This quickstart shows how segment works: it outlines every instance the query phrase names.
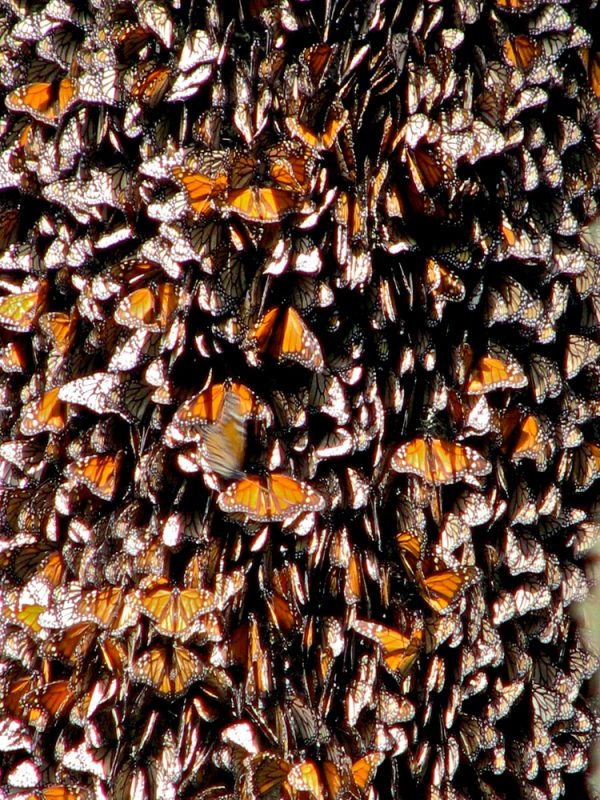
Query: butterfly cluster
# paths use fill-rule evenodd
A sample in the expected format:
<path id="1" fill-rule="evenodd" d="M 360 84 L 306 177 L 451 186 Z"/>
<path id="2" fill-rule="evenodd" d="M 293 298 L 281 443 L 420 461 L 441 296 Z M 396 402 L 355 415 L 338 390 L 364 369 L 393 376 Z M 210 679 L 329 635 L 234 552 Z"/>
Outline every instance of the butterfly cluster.
<path id="1" fill-rule="evenodd" d="M 599 666 L 569 608 L 589 594 L 589 554 L 600 534 L 600 15 L 595 0 L 417 0 L 238 0 L 0 0 L 0 798 L 8 800 L 373 800 L 390 797 L 430 800 L 542 800 L 588 796 L 584 776 L 600 725 L 588 685 Z"/>

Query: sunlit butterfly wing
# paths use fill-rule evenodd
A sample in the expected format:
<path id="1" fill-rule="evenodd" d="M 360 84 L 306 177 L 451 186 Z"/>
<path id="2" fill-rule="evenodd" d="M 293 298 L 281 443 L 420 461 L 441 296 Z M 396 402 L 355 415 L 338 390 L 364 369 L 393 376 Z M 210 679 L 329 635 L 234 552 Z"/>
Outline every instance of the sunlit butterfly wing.
<path id="1" fill-rule="evenodd" d="M 297 193 L 276 187 L 252 185 L 241 189 L 233 189 L 228 193 L 225 206 L 228 210 L 237 214 L 244 219 L 248 221 L 268 224 L 278 222 L 288 215 L 299 211 L 302 206 Z"/>
<path id="2" fill-rule="evenodd" d="M 325 510 L 325 499 L 309 485 L 284 474 L 272 474 L 263 479 L 257 476 L 250 476 L 232 484 L 218 496 L 217 505 L 226 513 L 242 515 L 257 521 L 284 521 L 305 512 L 315 512 Z"/>
<path id="3" fill-rule="evenodd" d="M 156 645 L 142 652 L 134 663 L 131 669 L 131 675 L 134 681 L 149 685 L 160 696 L 172 699 L 184 694 L 190 684 L 200 679 L 202 675 L 202 663 L 195 653 L 182 645 L 174 643 L 170 646 L 166 645 Z"/>
<path id="4" fill-rule="evenodd" d="M 213 384 L 181 405 L 174 416 L 175 421 L 183 428 L 198 426 L 205 426 L 216 422 L 223 413 L 224 400 L 227 394 L 235 394 L 239 401 L 238 412 L 242 419 L 247 419 L 257 413 L 257 401 L 250 389 L 239 383 L 233 382 L 229 384 Z"/>
<path id="5" fill-rule="evenodd" d="M 145 386 L 132 378 L 128 378 L 126 373 L 107 373 L 99 372 L 88 376 L 71 381 L 63 385 L 59 391 L 59 399 L 83 406 L 98 414 L 117 413 L 129 420 L 136 419 L 141 419 L 148 404 L 153 390 L 152 386 Z"/>
<path id="6" fill-rule="evenodd" d="M 319 371 L 325 365 L 320 345 L 316 337 L 305 324 L 302 318 L 294 308 L 289 307 L 282 312 L 279 308 L 272 308 L 264 314 L 249 335 L 249 341 L 256 344 L 260 352 L 268 351 L 272 355 L 279 360 L 290 360 L 299 363 L 307 368 Z"/>
<path id="7" fill-rule="evenodd" d="M 293 766 L 290 770 L 287 777 L 287 781 L 293 792 L 299 792 L 307 795 L 315 800 L 323 800 L 323 789 L 319 772 L 315 764 L 310 761 L 305 761 Z"/>
<path id="8" fill-rule="evenodd" d="M 52 82 L 48 83 L 42 82 L 29 84 L 18 88 L 8 94 L 5 101 L 8 108 L 15 111 L 26 112 L 39 121 L 55 125 L 77 100 L 77 86 L 71 78 L 64 78 L 56 83 Z"/>
<path id="9" fill-rule="evenodd" d="M 63 430 L 67 422 L 69 405 L 58 398 L 59 386 L 43 394 L 39 399 L 28 404 L 23 409 L 20 425 L 20 430 L 24 435 L 29 436 L 45 431 L 53 433 L 58 433 Z"/>
<path id="10" fill-rule="evenodd" d="M 421 596 L 433 610 L 440 614 L 447 613 L 455 602 L 477 579 L 480 575 L 479 570 L 474 566 L 460 564 L 449 568 L 436 554 L 425 558 L 417 572 L 417 579 Z"/>
<path id="11" fill-rule="evenodd" d="M 357 619 L 352 622 L 351 626 L 358 634 L 374 641 L 380 646 L 383 662 L 387 669 L 394 674 L 403 677 L 409 672 L 418 657 L 422 645 L 423 631 L 417 627 L 414 631 L 407 633 L 370 621 Z"/>
<path id="12" fill-rule="evenodd" d="M 187 168 L 179 167 L 173 167 L 173 173 L 186 191 L 190 208 L 195 214 L 201 217 L 214 213 L 216 204 L 227 186 L 227 178 L 225 174 L 213 177 L 199 172 L 190 172 Z"/>
<path id="13" fill-rule="evenodd" d="M 36 290 L 8 295 L 0 299 L 0 326 L 16 332 L 27 332 L 31 330 L 43 308 L 47 297 L 48 285 L 44 279 Z"/>
<path id="14" fill-rule="evenodd" d="M 391 466 L 395 471 L 415 474 L 423 478 L 426 482 L 436 485 L 455 483 L 472 476 L 482 476 L 488 474 L 491 470 L 491 464 L 474 449 L 461 444 L 440 439 L 419 437 L 397 448 L 392 455 Z"/>
<path id="15" fill-rule="evenodd" d="M 352 772 L 356 785 L 362 793 L 366 791 L 373 780 L 378 769 L 385 757 L 384 753 L 375 751 L 367 754 L 353 763 L 352 768 Z"/>
<path id="16" fill-rule="evenodd" d="M 191 588 L 181 589 L 175 586 L 171 586 L 165 579 L 161 579 L 147 589 L 139 589 L 137 604 L 141 612 L 152 619 L 158 631 L 167 636 L 189 636 L 193 631 L 196 620 L 202 615 L 207 614 L 215 608 L 215 600 L 213 595 L 206 590 Z"/>
<path id="17" fill-rule="evenodd" d="M 65 472 L 66 476 L 78 483 L 82 483 L 94 494 L 104 500 L 113 500 L 117 488 L 123 454 L 118 452 L 116 455 L 95 455 L 86 457 L 67 465 Z"/>
<path id="18" fill-rule="evenodd" d="M 527 386 L 528 381 L 526 376 L 518 364 L 514 359 L 506 359 L 490 355 L 481 357 L 473 369 L 465 385 L 465 392 L 476 395 L 507 388 L 514 389 L 520 389 Z"/>

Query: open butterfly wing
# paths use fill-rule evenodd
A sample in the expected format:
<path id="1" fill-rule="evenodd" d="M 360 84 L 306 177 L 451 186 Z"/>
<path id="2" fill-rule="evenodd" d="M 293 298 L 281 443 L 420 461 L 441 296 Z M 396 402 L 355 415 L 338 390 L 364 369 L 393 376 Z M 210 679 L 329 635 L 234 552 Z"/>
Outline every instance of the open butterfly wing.
<path id="1" fill-rule="evenodd" d="M 307 368 L 318 370 L 322 369 L 324 362 L 320 345 L 315 335 L 311 332 L 295 309 L 288 307 L 279 326 L 272 339 L 270 348 L 276 358 L 296 361 Z"/>
<path id="2" fill-rule="evenodd" d="M 260 186 L 250 186 L 245 188 L 231 190 L 227 197 L 227 205 L 229 209 L 250 222 L 269 223 L 278 222 L 291 213 L 296 212 L 301 208 L 297 193 L 274 187 Z"/>
<path id="3" fill-rule="evenodd" d="M 478 395 L 506 388 L 517 389 L 525 388 L 528 382 L 527 378 L 516 362 L 506 362 L 499 358 L 491 356 L 483 356 L 473 370 L 465 386 L 466 394 Z"/>
<path id="4" fill-rule="evenodd" d="M 220 508 L 227 513 L 243 515 L 256 521 L 283 521 L 294 517 L 303 512 L 324 510 L 325 504 L 324 498 L 309 485 L 283 474 L 272 474 L 264 479 L 258 476 L 251 476 L 235 482 L 219 495 L 217 503 Z"/>
<path id="5" fill-rule="evenodd" d="M 476 567 L 472 566 L 460 565 L 455 568 L 448 568 L 436 558 L 428 558 L 423 564 L 421 569 L 418 573 L 418 582 L 421 595 L 431 608 L 438 613 L 445 613 L 449 608 L 476 579 L 479 573 Z"/>
<path id="6" fill-rule="evenodd" d="M 429 459 L 427 443 L 424 438 L 419 437 L 399 446 L 394 452 L 391 459 L 391 467 L 397 472 L 415 474 L 427 481 L 432 483 L 432 477 L 429 464 Z"/>

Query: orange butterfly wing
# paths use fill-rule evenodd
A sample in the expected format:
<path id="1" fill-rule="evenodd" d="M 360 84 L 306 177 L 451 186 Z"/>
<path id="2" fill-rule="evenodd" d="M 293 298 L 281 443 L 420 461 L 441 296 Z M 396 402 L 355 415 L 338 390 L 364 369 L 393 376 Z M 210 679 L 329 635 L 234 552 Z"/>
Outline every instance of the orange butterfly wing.
<path id="1" fill-rule="evenodd" d="M 221 195 L 227 186 L 227 176 L 218 174 L 214 179 L 202 173 L 190 172 L 186 169 L 181 167 L 173 167 L 173 175 L 180 181 L 186 191 L 191 208 L 196 214 L 203 216 L 213 212 L 214 208 L 213 201 Z"/>
<path id="2" fill-rule="evenodd" d="M 135 290 L 121 300 L 117 306 L 114 313 L 114 320 L 120 325 L 130 328 L 135 328 L 148 327 L 153 321 L 156 310 L 156 298 L 151 288 L 146 287 Z"/>
<path id="3" fill-rule="evenodd" d="M 426 440 L 423 437 L 419 437 L 399 446 L 392 455 L 390 463 L 392 468 L 397 472 L 415 474 L 427 481 L 432 483 L 429 462 L 428 448 Z"/>
<path id="4" fill-rule="evenodd" d="M 40 328 L 51 340 L 53 346 L 58 353 L 64 355 L 68 353 L 74 340 L 77 327 L 77 313 L 69 314 L 58 312 L 49 312 L 40 317 L 39 322 Z"/>
<path id="5" fill-rule="evenodd" d="M 153 69 L 133 85 L 131 92 L 132 96 L 151 108 L 154 108 L 161 100 L 169 85 L 171 77 L 171 73 L 170 68 L 164 65 L 160 65 Z"/>
<path id="6" fill-rule="evenodd" d="M 385 755 L 380 752 L 371 752 L 354 762 L 352 766 L 352 773 L 356 784 L 359 789 L 364 792 L 372 781 L 379 766 L 383 762 Z"/>
<path id="7" fill-rule="evenodd" d="M 256 399 L 250 389 L 240 383 L 232 382 L 231 385 L 221 384 L 214 384 L 181 405 L 175 415 L 176 422 L 185 427 L 196 425 L 206 425 L 216 422 L 222 413 L 225 396 L 228 392 L 233 394 L 239 399 L 239 414 L 244 419 L 252 417 L 256 409 Z"/>
<path id="8" fill-rule="evenodd" d="M 280 310 L 278 307 L 274 307 L 265 313 L 255 325 L 249 335 L 250 341 L 255 342 L 257 347 L 260 352 L 264 352 L 268 346 L 275 327 L 276 322 L 278 318 Z"/>
<path id="9" fill-rule="evenodd" d="M 396 541 L 404 567 L 410 576 L 414 576 L 417 565 L 422 560 L 424 548 L 424 540 L 420 537 L 410 531 L 407 530 L 399 532 L 396 536 Z"/>
<path id="10" fill-rule="evenodd" d="M 318 370 L 322 369 L 324 361 L 320 345 L 317 339 L 304 322 L 296 310 L 292 307 L 288 307 L 279 326 L 271 341 L 270 348 L 273 355 L 279 359 L 285 358 L 299 363 L 307 368 Z"/>
<path id="11" fill-rule="evenodd" d="M 108 454 L 91 456 L 79 460 L 68 465 L 65 471 L 68 477 L 87 486 L 92 493 L 104 500 L 112 500 L 116 490 L 122 458 L 122 452 L 115 455 Z"/>
<path id="12" fill-rule="evenodd" d="M 43 431 L 58 433 L 63 430 L 67 422 L 68 404 L 58 399 L 59 386 L 43 394 L 40 398 L 27 406 L 24 411 L 20 424 L 21 434 L 28 436 L 34 435 Z"/>
<path id="13" fill-rule="evenodd" d="M 324 365 L 324 361 L 320 345 L 317 339 L 304 322 L 302 318 L 293 307 L 288 307 L 280 317 L 280 308 L 274 307 L 265 313 L 254 327 L 249 336 L 250 341 L 255 342 L 260 352 L 268 351 L 272 356 L 279 360 L 285 359 L 297 362 L 309 369 L 321 370 Z"/>
<path id="14" fill-rule="evenodd" d="M 163 634 L 169 636 L 180 635 L 192 632 L 194 624 L 198 617 L 211 611 L 215 608 L 215 600 L 213 595 L 208 591 L 197 589 L 180 589 L 171 585 L 164 579 L 160 579 L 150 590 L 142 590 L 139 602 L 141 612 L 153 620 L 158 631 Z"/>
<path id="15" fill-rule="evenodd" d="M 288 774 L 287 779 L 289 786 L 294 793 L 299 792 L 304 793 L 317 800 L 324 800 L 323 789 L 318 769 L 314 763 L 310 761 L 306 761 L 294 765 Z"/>
<path id="16" fill-rule="evenodd" d="M 427 439 L 419 437 L 402 445 L 395 450 L 391 459 L 391 465 L 394 470 L 401 473 L 405 472 L 418 475 L 430 484 L 438 485 L 458 482 L 468 476 L 479 476 L 487 474 L 491 471 L 491 464 L 472 448 L 467 447 L 461 444 L 439 439 Z"/>
<path id="17" fill-rule="evenodd" d="M 441 614 L 445 612 L 463 592 L 467 588 L 472 584 L 479 574 L 477 567 L 461 565 L 455 569 L 449 568 L 436 558 L 429 558 L 423 563 L 422 570 L 418 572 L 418 581 L 420 592 L 422 597 L 434 611 Z"/>
<path id="18" fill-rule="evenodd" d="M 15 111 L 25 111 L 39 121 L 55 125 L 76 96 L 76 85 L 70 78 L 63 78 L 58 84 L 43 82 L 33 83 L 17 88 L 8 94 L 5 101 L 8 108 Z"/>
<path id="19" fill-rule="evenodd" d="M 357 633 L 378 643 L 381 648 L 384 664 L 391 672 L 402 676 L 407 674 L 418 656 L 422 644 L 423 630 L 418 628 L 409 635 L 402 632 L 374 622 L 357 619 L 350 624 Z"/>
<path id="20" fill-rule="evenodd" d="M 325 504 L 324 498 L 310 486 L 284 474 L 272 474 L 264 480 L 257 476 L 251 476 L 235 482 L 219 495 L 217 503 L 220 508 L 227 513 L 244 515 L 251 519 L 259 521 L 282 521 L 293 517 L 303 512 L 324 510 Z"/>
<path id="21" fill-rule="evenodd" d="M 499 358 L 491 356 L 483 356 L 478 362 L 465 385 L 465 393 L 473 395 L 478 395 L 508 387 L 515 388 L 524 388 L 528 382 L 526 376 L 516 363 L 507 363 Z"/>
<path id="22" fill-rule="evenodd" d="M 39 314 L 47 296 L 48 286 L 47 281 L 42 281 L 37 290 L 10 295 L 0 299 L 0 326 L 18 332 L 27 332 L 31 330 Z"/>
<path id="23" fill-rule="evenodd" d="M 431 439 L 431 454 L 430 461 L 433 483 L 453 483 L 469 476 L 482 476 L 488 474 L 491 470 L 491 464 L 474 449 L 458 443 L 437 439 Z"/>
<path id="24" fill-rule="evenodd" d="M 259 798 L 267 795 L 271 796 L 272 791 L 280 789 L 284 783 L 290 770 L 291 766 L 287 761 L 267 752 L 259 754 L 253 758 L 252 769 L 252 778 L 253 788 Z"/>
<path id="25" fill-rule="evenodd" d="M 201 676 L 202 666 L 199 658 L 194 653 L 183 646 L 174 643 L 171 649 L 164 645 L 156 646 L 145 651 L 137 660 L 132 669 L 132 674 L 135 679 L 150 686 L 161 696 L 172 698 L 183 694 L 189 685 Z"/>
<path id="26" fill-rule="evenodd" d="M 227 207 L 241 217 L 251 222 L 270 223 L 278 222 L 290 213 L 297 212 L 300 207 L 296 193 L 274 187 L 260 186 L 250 186 L 245 188 L 232 190 L 227 196 Z"/>
<path id="27" fill-rule="evenodd" d="M 519 69 L 523 71 L 527 71 L 537 57 L 538 58 L 542 52 L 542 47 L 541 43 L 525 35 L 518 35 L 507 38 L 503 45 L 503 49 L 506 60 Z"/>

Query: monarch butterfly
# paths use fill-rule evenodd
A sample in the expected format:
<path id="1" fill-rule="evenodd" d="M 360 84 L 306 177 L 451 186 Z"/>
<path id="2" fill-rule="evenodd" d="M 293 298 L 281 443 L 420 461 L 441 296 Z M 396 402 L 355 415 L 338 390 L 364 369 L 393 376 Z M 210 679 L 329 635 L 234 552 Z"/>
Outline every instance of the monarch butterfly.
<path id="1" fill-rule="evenodd" d="M 348 113 L 340 103 L 334 103 L 329 108 L 324 128 L 322 133 L 317 133 L 303 124 L 297 117 L 293 116 L 287 117 L 285 123 L 291 135 L 299 139 L 308 147 L 312 150 L 321 151 L 328 151 L 333 147 L 340 132 L 346 124 L 348 120 Z"/>
<path id="2" fill-rule="evenodd" d="M 517 437 L 511 447 L 511 460 L 515 463 L 527 458 L 535 460 L 538 470 L 544 470 L 555 449 L 548 427 L 540 418 L 534 415 L 526 415 L 513 430 L 518 430 Z M 507 419 L 508 428 L 511 424 L 511 420 Z M 507 412 L 506 418 L 510 416 Z"/>
<path id="3" fill-rule="evenodd" d="M 593 52 L 590 50 L 586 50 L 583 60 L 586 65 L 590 84 L 592 91 L 596 98 L 600 98 L 600 51 Z"/>
<path id="4" fill-rule="evenodd" d="M 92 281 L 92 293 L 95 299 L 105 301 L 127 288 L 133 290 L 139 286 L 160 277 L 162 271 L 159 265 L 148 259 L 142 258 L 130 258 L 109 267 L 94 277 Z"/>
<path id="5" fill-rule="evenodd" d="M 53 433 L 58 433 L 63 430 L 67 422 L 69 406 L 58 398 L 59 386 L 43 394 L 39 399 L 28 404 L 24 407 L 20 423 L 20 430 L 23 435 L 30 436 L 46 431 Z"/>
<path id="6" fill-rule="evenodd" d="M 342 381 L 334 375 L 321 372 L 314 372 L 310 379 L 308 401 L 310 410 L 331 416 L 340 426 L 346 425 L 350 419 L 349 405 Z"/>
<path id="7" fill-rule="evenodd" d="M 355 784 L 362 793 L 369 787 L 374 778 L 378 768 L 384 760 L 385 756 L 382 752 L 375 751 L 368 753 L 354 762 L 351 769 Z"/>
<path id="8" fill-rule="evenodd" d="M 217 173 L 212 176 L 198 171 L 190 172 L 188 167 L 177 167 L 172 168 L 172 173 L 185 190 L 191 210 L 200 217 L 208 216 L 214 212 L 228 185 L 228 178 L 226 173 Z"/>
<path id="9" fill-rule="evenodd" d="M 168 320 L 174 312 L 182 303 L 182 290 L 177 289 L 172 283 L 164 283 L 155 288 L 145 287 L 135 290 L 123 298 L 116 307 L 114 314 L 114 320 L 120 325 L 130 328 L 143 328 L 150 331 L 160 331 L 166 328 Z"/>
<path id="10" fill-rule="evenodd" d="M 150 618 L 159 632 L 166 636 L 188 637 L 195 631 L 197 618 L 216 609 L 216 597 L 210 592 L 203 589 L 186 588 L 182 589 L 176 586 L 172 586 L 164 577 L 149 582 L 147 586 L 138 590 L 133 601 L 142 614 Z"/>
<path id="11" fill-rule="evenodd" d="M 59 399 L 83 406 L 98 414 L 117 413 L 129 421 L 136 419 L 141 420 L 153 390 L 152 386 L 145 386 L 124 373 L 110 373 L 98 372 L 91 375 L 65 383 L 59 390 Z"/>
<path id="12" fill-rule="evenodd" d="M 36 441 L 26 440 L 27 441 L 9 439 L 0 445 L 0 458 L 16 466 L 24 473 L 28 476 L 38 480 L 45 468 L 46 464 L 44 460 L 44 448 L 40 448 L 40 443 Z"/>
<path id="13" fill-rule="evenodd" d="M 262 353 L 267 352 L 278 360 L 287 360 L 294 361 L 309 369 L 320 371 L 324 365 L 324 360 L 320 345 L 316 337 L 305 324 L 302 318 L 294 308 L 290 306 L 285 309 L 275 307 L 266 312 L 255 325 L 248 336 L 249 343 L 256 346 L 257 350 Z"/>
<path id="14" fill-rule="evenodd" d="M 297 791 L 303 794 L 307 794 L 316 800 L 322 800 L 323 796 L 323 788 L 319 772 L 316 765 L 310 761 L 303 761 L 293 766 L 288 773 L 286 781 L 294 795 Z"/>
<path id="15" fill-rule="evenodd" d="M 47 657 L 58 659 L 65 663 L 77 666 L 82 663 L 97 637 L 97 627 L 92 623 L 84 622 L 63 629 L 51 637 L 45 644 L 45 653 Z"/>
<path id="16" fill-rule="evenodd" d="M 114 455 L 94 455 L 80 459 L 67 465 L 65 469 L 65 475 L 77 483 L 82 483 L 94 494 L 104 500 L 112 500 L 115 496 L 123 455 L 121 451 Z"/>
<path id="17" fill-rule="evenodd" d="M 13 294 L 0 298 L 0 326 L 16 332 L 29 332 L 33 327 L 45 304 L 48 292 L 48 284 L 46 280 L 41 280 L 37 289 Z"/>
<path id="18" fill-rule="evenodd" d="M 270 223 L 278 222 L 291 213 L 297 213 L 303 208 L 298 193 L 275 187 L 251 185 L 245 188 L 231 190 L 228 194 L 224 208 L 237 214 L 241 217 L 251 222 Z"/>
<path id="19" fill-rule="evenodd" d="M 168 699 L 173 699 L 184 694 L 189 685 L 201 678 L 204 670 L 202 662 L 195 652 L 176 642 L 166 645 L 156 645 L 146 650 L 136 659 L 131 668 L 131 675 L 134 681 L 144 683 L 152 687 L 157 694 Z"/>
<path id="20" fill-rule="evenodd" d="M 417 623 L 411 633 L 405 633 L 375 622 L 357 619 L 350 623 L 350 627 L 360 635 L 376 642 L 380 646 L 384 666 L 394 675 L 401 678 L 406 676 L 414 664 L 419 655 L 423 642 L 423 629 Z"/>
<path id="21" fill-rule="evenodd" d="M 172 77 L 171 69 L 167 66 L 151 62 L 145 64 L 137 70 L 131 90 L 131 94 L 134 98 L 150 108 L 155 108 L 161 100 L 169 87 Z"/>
<path id="22" fill-rule="evenodd" d="M 565 352 L 563 364 L 563 373 L 568 380 L 576 376 L 584 367 L 597 361 L 600 354 L 600 344 L 586 337 L 571 334 L 566 337 L 565 348 Z"/>
<path id="23" fill-rule="evenodd" d="M 38 322 L 41 331 L 49 340 L 54 351 L 61 355 L 66 355 L 70 350 L 75 338 L 77 330 L 78 315 L 76 309 L 70 314 L 59 312 L 49 312 L 41 315 Z"/>
<path id="24" fill-rule="evenodd" d="M 428 258 L 426 263 L 425 278 L 425 284 L 436 305 L 444 301 L 459 302 L 463 300 L 465 296 L 465 288 L 463 282 L 453 273 L 436 260 L 432 258 Z M 443 310 L 443 303 L 440 308 Z"/>
<path id="25" fill-rule="evenodd" d="M 284 474 L 273 473 L 264 478 L 253 474 L 233 483 L 217 497 L 217 505 L 228 514 L 238 514 L 257 521 L 283 521 L 291 519 L 305 512 L 319 512 L 325 508 L 325 499 L 309 485 Z"/>
<path id="26" fill-rule="evenodd" d="M 237 412 L 242 420 L 251 418 L 261 414 L 261 407 L 258 400 L 252 391 L 241 383 L 233 382 L 213 384 L 209 387 L 182 404 L 175 413 L 174 420 L 178 426 L 185 430 L 196 427 L 203 427 L 215 423 L 222 416 L 226 395 L 233 394 L 238 399 Z"/>
<path id="27" fill-rule="evenodd" d="M 393 453 L 390 464 L 396 472 L 413 474 L 417 475 L 430 484 L 437 485 L 450 484 L 489 474 L 493 466 L 474 449 L 461 444 L 430 437 L 418 437 L 398 447 Z"/>
<path id="28" fill-rule="evenodd" d="M 475 581 L 480 574 L 478 569 L 473 566 L 460 564 L 449 554 L 437 547 L 430 553 L 426 553 L 424 538 L 408 531 L 401 531 L 396 537 L 396 541 L 404 567 L 411 578 L 415 580 L 422 598 L 433 610 L 440 614 L 448 613 L 455 602 Z"/>
<path id="29" fill-rule="evenodd" d="M 224 398 L 220 416 L 214 423 L 203 430 L 202 439 L 202 450 L 210 469 L 220 475 L 227 478 L 243 478 L 245 474 L 241 469 L 245 452 L 246 438 L 244 422 L 241 412 L 242 404 L 238 395 L 233 392 L 228 392 Z"/>
<path id="30" fill-rule="evenodd" d="M 465 384 L 464 389 L 467 394 L 480 395 L 500 389 L 522 389 L 528 385 L 528 380 L 522 369 L 516 360 L 507 354 L 491 354 L 482 356 L 472 370 L 468 379 Z"/>
<path id="31" fill-rule="evenodd" d="M 549 358 L 537 353 L 531 353 L 529 360 L 529 380 L 532 394 L 535 402 L 539 404 L 544 402 L 548 398 L 552 398 L 556 397 L 561 393 L 563 386 L 563 381 L 557 364 Z"/>
<path id="32" fill-rule="evenodd" d="M 43 82 L 27 84 L 16 89 L 9 93 L 5 99 L 6 106 L 14 111 L 26 112 L 35 119 L 46 124 L 56 125 L 64 115 L 74 104 L 78 99 L 76 82 L 69 78 L 63 78 L 57 82 Z"/>
<path id="33" fill-rule="evenodd" d="M 252 790 L 255 796 L 260 798 L 273 796 L 274 790 L 278 795 L 286 780 L 292 765 L 284 759 L 269 752 L 264 752 L 253 756 L 250 762 Z"/>
<path id="34" fill-rule="evenodd" d="M 261 588 L 264 593 L 268 613 L 273 625 L 286 635 L 298 630 L 302 619 L 300 612 L 300 607 L 306 600 L 304 588 L 298 571 L 294 565 L 274 571 L 271 577 L 269 586 L 265 579 L 264 571 L 259 572 L 259 579 Z"/>
<path id="35" fill-rule="evenodd" d="M 577 492 L 585 491 L 588 488 L 600 477 L 600 446 L 592 442 L 584 442 L 581 447 L 576 449 L 573 456 L 570 476 L 570 480 Z"/>
<path id="36" fill-rule="evenodd" d="M 503 54 L 506 62 L 513 65 L 523 72 L 529 71 L 542 52 L 542 46 L 540 42 L 525 35 L 516 35 L 507 37 L 502 46 Z"/>
<path id="37" fill-rule="evenodd" d="M 36 48 L 38 55 L 46 61 L 52 61 L 59 65 L 63 70 L 70 70 L 75 56 L 81 46 L 82 38 L 77 29 L 72 26 L 65 26 L 53 32 L 48 36 L 36 42 Z"/>
<path id="38" fill-rule="evenodd" d="M 47 683 L 38 689 L 34 690 L 31 695 L 23 704 L 36 709 L 42 710 L 52 717 L 57 718 L 68 712 L 76 699 L 75 691 L 71 688 L 68 680 L 56 680 Z"/>
<path id="39" fill-rule="evenodd" d="M 350 431 L 345 428 L 337 428 L 324 436 L 316 447 L 315 454 L 319 460 L 328 458 L 339 457 L 353 453 L 355 449 L 355 441 Z"/>
<path id="40" fill-rule="evenodd" d="M 544 0 L 494 0 L 497 7 L 505 11 L 516 13 L 529 13 L 535 10 L 546 1 Z"/>
<path id="41" fill-rule="evenodd" d="M 111 27 L 110 34 L 110 38 L 112 43 L 115 47 L 119 62 L 128 63 L 151 40 L 152 36 L 151 32 L 147 29 L 138 24 L 128 21 L 114 21 Z"/>

